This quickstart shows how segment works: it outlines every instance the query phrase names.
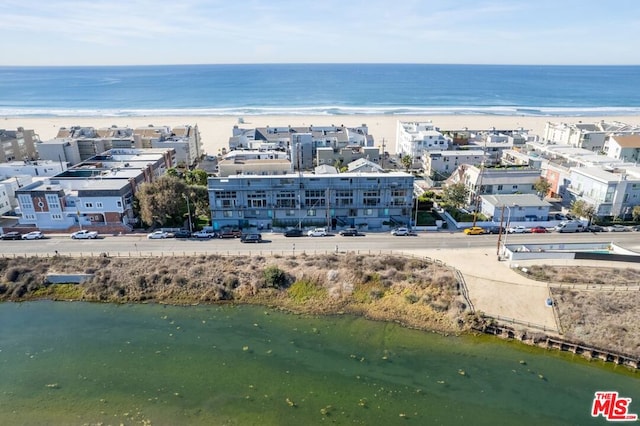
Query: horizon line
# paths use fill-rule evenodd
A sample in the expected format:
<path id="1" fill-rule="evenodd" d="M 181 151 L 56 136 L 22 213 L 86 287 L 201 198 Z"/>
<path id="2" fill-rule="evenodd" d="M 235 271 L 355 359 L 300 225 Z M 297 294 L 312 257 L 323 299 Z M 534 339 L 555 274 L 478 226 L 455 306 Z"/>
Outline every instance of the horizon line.
<path id="1" fill-rule="evenodd" d="M 533 67 L 533 66 L 546 67 L 639 67 L 640 63 L 636 64 L 540 64 L 534 63 L 526 64 L 504 63 L 458 63 L 436 62 L 431 63 L 427 62 L 277 62 L 235 63 L 230 62 L 228 63 L 167 63 L 145 64 L 63 64 L 42 64 L 38 65 L 34 64 L 0 64 L 0 68 L 50 68 L 54 67 L 63 68 L 80 68 L 103 67 L 154 67 L 177 66 L 225 66 L 290 65 L 421 65 L 444 66 L 480 66 Z"/>

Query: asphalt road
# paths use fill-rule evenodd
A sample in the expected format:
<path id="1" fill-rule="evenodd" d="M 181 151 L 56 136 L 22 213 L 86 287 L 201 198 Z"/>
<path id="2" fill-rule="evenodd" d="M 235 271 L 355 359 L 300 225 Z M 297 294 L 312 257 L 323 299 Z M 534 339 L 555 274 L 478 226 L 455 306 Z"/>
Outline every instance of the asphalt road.
<path id="1" fill-rule="evenodd" d="M 112 256 L 143 255 L 171 255 L 215 253 L 230 254 L 255 252 L 270 253 L 319 253 L 334 252 L 337 248 L 340 252 L 349 251 L 364 253 L 373 253 L 393 251 L 416 251 L 422 249 L 437 249 L 497 247 L 498 235 L 470 235 L 440 231 L 420 233 L 416 236 L 395 237 L 387 233 L 369 233 L 363 236 L 353 237 L 343 237 L 336 234 L 323 237 L 303 237 L 287 238 L 280 234 L 263 233 L 263 243 L 241 243 L 239 239 L 186 240 L 173 238 L 153 240 L 146 239 L 146 234 L 131 234 L 119 236 L 105 236 L 95 240 L 73 240 L 67 235 L 51 236 L 42 240 L 16 241 L 0 241 L 0 254 L 5 256 L 22 255 L 52 255 L 56 253 L 78 255 L 97 255 L 107 253 Z M 506 243 L 525 243 L 615 242 L 632 250 L 640 244 L 640 233 L 636 232 L 609 233 L 545 234 L 509 234 Z"/>

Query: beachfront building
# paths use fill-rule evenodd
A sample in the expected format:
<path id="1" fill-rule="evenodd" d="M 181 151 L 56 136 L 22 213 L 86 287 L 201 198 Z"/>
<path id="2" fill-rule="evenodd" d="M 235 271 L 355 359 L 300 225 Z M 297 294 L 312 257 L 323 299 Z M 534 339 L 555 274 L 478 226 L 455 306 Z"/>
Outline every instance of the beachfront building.
<path id="1" fill-rule="evenodd" d="M 36 149 L 35 148 L 35 143 L 39 142 L 39 138 L 33 130 L 25 129 L 22 127 L 18 127 L 17 130 L 12 130 L 0 129 L 0 163 L 16 161 L 17 160 L 35 160 L 38 158 Z"/>
<path id="2" fill-rule="evenodd" d="M 136 147 L 143 148 L 149 148 L 166 149 L 173 148 L 176 153 L 177 167 L 190 168 L 195 165 L 199 158 L 203 155 L 201 139 L 198 126 L 185 125 L 172 127 L 168 126 L 158 126 L 150 125 L 146 127 L 141 127 L 133 129 L 133 136 L 136 141 Z"/>
<path id="3" fill-rule="evenodd" d="M 369 133 L 365 123 L 361 126 L 355 127 L 347 127 L 343 125 L 316 126 L 312 125 L 295 127 L 290 126 L 274 127 L 269 126 L 252 129 L 245 129 L 234 126 L 232 135 L 229 141 L 230 150 L 256 149 L 261 150 L 278 150 L 286 152 L 295 170 L 310 170 L 317 165 L 316 157 L 318 148 L 333 148 L 334 157 L 339 158 L 342 154 L 342 150 L 349 150 L 362 149 L 374 146 L 374 139 Z M 378 153 L 367 149 L 365 155 L 379 157 Z"/>
<path id="4" fill-rule="evenodd" d="M 439 128 L 435 127 L 431 121 L 423 122 L 409 122 L 397 121 L 396 146 L 396 154 L 399 156 L 411 156 L 414 161 L 419 161 L 428 151 L 443 151 L 448 150 L 451 142 L 449 138 L 444 136 L 439 130 Z"/>
<path id="5" fill-rule="evenodd" d="M 622 161 L 636 163 L 640 162 L 640 132 L 637 134 L 612 135 L 607 139 L 603 150 L 608 157 L 614 158 Z"/>
<path id="6" fill-rule="evenodd" d="M 402 172 L 380 173 L 363 173 L 320 174 L 300 173 L 281 176 L 236 176 L 209 178 L 208 185 L 212 223 L 215 230 L 229 225 L 243 228 L 252 227 L 263 229 L 297 226 L 307 227 L 324 226 L 331 228 L 350 226 L 379 230 L 402 224 L 409 224 L 411 219 L 413 196 L 413 176 Z"/>
<path id="7" fill-rule="evenodd" d="M 488 156 L 481 150 L 472 149 L 466 150 L 435 151 L 425 152 L 422 159 L 422 167 L 426 176 L 430 177 L 436 181 L 445 179 L 462 164 L 468 164 L 477 166 L 486 163 Z"/>
<path id="8" fill-rule="evenodd" d="M 469 192 L 467 204 L 473 207 L 479 202 L 479 196 L 484 195 L 517 194 L 537 194 L 534 186 L 535 182 L 540 178 L 541 174 L 540 170 L 534 169 L 527 167 L 502 167 L 498 168 L 477 166 L 464 164 L 459 166 L 445 182 L 445 186 L 458 183 L 463 183 Z"/>
<path id="9" fill-rule="evenodd" d="M 597 152 L 603 151 L 605 143 L 610 135 L 623 135 L 627 134 L 640 133 L 640 126 L 634 126 L 615 121 L 609 123 L 603 120 L 595 123 L 570 123 L 547 122 L 542 136 L 540 142 L 543 144 L 548 144 L 569 145 Z"/>
<path id="10" fill-rule="evenodd" d="M 293 172 L 293 166 L 285 152 L 279 151 L 237 150 L 227 153 L 218 163 L 217 176 L 222 177 L 239 174 L 248 175 L 281 175 Z"/>
<path id="11" fill-rule="evenodd" d="M 200 156 L 200 138 L 197 126 L 180 126 L 172 128 L 165 126 L 158 127 L 152 126 L 136 129 L 115 126 L 99 128 L 75 126 L 70 128 L 61 127 L 55 138 L 45 141 L 40 141 L 36 146 L 40 159 L 62 162 L 73 165 L 112 149 L 134 149 L 147 148 L 168 149 L 173 148 L 176 153 L 177 165 L 192 166 Z"/>
<path id="12" fill-rule="evenodd" d="M 15 195 L 15 191 L 24 186 L 32 183 L 33 179 L 31 175 L 15 175 L 15 176 L 0 180 L 0 188 L 3 194 L 2 197 L 6 196 L 8 198 L 2 202 L 3 205 L 1 214 L 5 214 L 15 209 L 18 205 Z M 8 210 L 7 207 L 7 201 L 8 203 Z"/>
<path id="13" fill-rule="evenodd" d="M 633 207 L 640 204 L 640 167 L 633 165 L 606 169 L 599 167 L 572 167 L 570 174 L 570 180 L 563 203 L 569 207 L 574 200 L 581 200 L 594 207 L 595 216 L 619 218 L 626 220 L 631 218 Z"/>

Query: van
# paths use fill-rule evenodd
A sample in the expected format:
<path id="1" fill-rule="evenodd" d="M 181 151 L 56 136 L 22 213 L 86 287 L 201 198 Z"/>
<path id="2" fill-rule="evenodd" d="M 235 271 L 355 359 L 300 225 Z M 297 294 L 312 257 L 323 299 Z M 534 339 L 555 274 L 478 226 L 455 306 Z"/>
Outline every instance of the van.
<path id="1" fill-rule="evenodd" d="M 585 227 L 583 223 L 579 221 L 563 221 L 554 228 L 555 231 L 561 233 L 577 232 L 581 232 L 585 231 Z"/>

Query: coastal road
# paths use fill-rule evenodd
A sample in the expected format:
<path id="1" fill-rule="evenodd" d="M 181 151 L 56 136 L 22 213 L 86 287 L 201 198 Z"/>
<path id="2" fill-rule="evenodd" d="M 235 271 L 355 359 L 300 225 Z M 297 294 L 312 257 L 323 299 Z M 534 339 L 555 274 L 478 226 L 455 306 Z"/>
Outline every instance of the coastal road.
<path id="1" fill-rule="evenodd" d="M 307 237 L 287 238 L 280 234 L 263 233 L 264 242 L 257 244 L 241 243 L 239 239 L 190 240 L 169 238 L 160 240 L 148 240 L 145 234 L 131 234 L 119 236 L 107 236 L 94 240 L 72 240 L 67 235 L 51 236 L 42 240 L 20 241 L 0 241 L 0 254 L 6 256 L 44 254 L 42 255 L 62 254 L 95 256 L 104 253 L 114 256 L 158 255 L 203 254 L 272 253 L 276 254 L 297 253 L 320 253 L 335 252 L 337 246 L 339 252 L 352 251 L 362 253 L 373 253 L 396 251 L 414 252 L 420 250 L 491 248 L 497 248 L 498 235 L 480 235 L 474 236 L 442 231 L 421 233 L 416 236 L 398 237 L 392 236 L 388 233 L 368 233 L 364 236 L 352 237 L 343 237 L 336 234 L 324 237 Z M 507 243 L 534 243 L 613 242 L 633 250 L 640 249 L 640 234 L 635 232 L 624 233 L 536 234 L 510 234 L 507 238 Z"/>

